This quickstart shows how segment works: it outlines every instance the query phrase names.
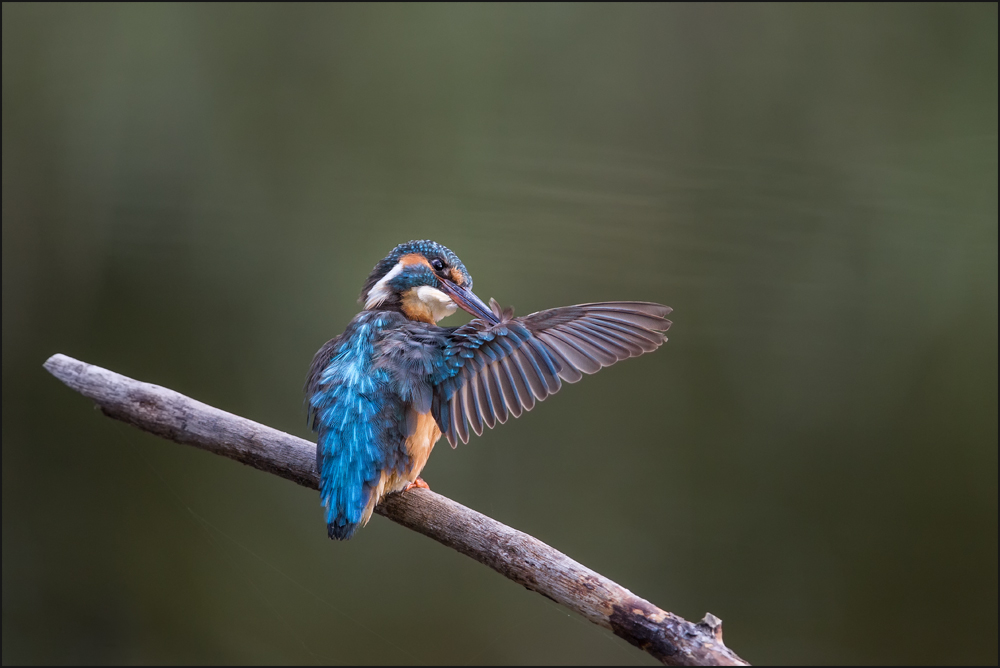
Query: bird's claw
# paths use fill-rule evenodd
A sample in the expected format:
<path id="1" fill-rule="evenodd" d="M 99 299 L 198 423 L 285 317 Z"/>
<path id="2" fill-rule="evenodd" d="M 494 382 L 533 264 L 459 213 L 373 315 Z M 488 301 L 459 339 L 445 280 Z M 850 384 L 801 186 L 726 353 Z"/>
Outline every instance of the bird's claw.
<path id="1" fill-rule="evenodd" d="M 421 478 L 417 476 L 416 480 L 406 485 L 402 491 L 404 492 L 408 491 L 413 488 L 420 488 L 430 490 L 429 485 Z"/>

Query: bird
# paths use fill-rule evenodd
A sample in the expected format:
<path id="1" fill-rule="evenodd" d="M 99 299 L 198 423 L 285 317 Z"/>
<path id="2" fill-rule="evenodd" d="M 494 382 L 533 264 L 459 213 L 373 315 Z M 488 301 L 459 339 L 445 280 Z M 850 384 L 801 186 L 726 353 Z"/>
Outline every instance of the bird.
<path id="1" fill-rule="evenodd" d="M 671 308 L 654 302 L 626 301 L 590 303 L 554 308 L 518 317 L 491 298 L 489 306 L 472 292 L 473 279 L 457 255 L 436 241 L 418 240 L 398 245 L 374 267 L 363 286 L 358 302 L 364 306 L 342 333 L 324 344 L 312 359 L 305 386 L 310 427 L 317 433 L 317 467 L 329 538 L 347 540 L 369 521 L 375 507 L 387 494 L 428 486 L 420 476 L 437 441 L 444 435 L 452 447 L 529 410 L 561 388 L 620 360 L 654 351 L 665 342 Z M 437 323 L 460 308 L 474 316 L 468 324 L 442 328 Z"/>

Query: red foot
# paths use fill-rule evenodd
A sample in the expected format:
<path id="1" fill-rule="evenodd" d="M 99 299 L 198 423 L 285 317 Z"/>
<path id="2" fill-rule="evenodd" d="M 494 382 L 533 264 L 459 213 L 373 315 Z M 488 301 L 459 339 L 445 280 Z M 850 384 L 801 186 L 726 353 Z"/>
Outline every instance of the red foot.
<path id="1" fill-rule="evenodd" d="M 404 492 L 408 491 L 413 488 L 431 489 L 430 488 L 427 483 L 421 478 L 417 477 L 415 481 L 408 484 L 402 491 Z"/>

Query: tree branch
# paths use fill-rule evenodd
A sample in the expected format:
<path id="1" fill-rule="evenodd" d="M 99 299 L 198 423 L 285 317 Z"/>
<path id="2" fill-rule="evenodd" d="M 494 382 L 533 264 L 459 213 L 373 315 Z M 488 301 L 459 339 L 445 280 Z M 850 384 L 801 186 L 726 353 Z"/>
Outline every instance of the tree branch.
<path id="1" fill-rule="evenodd" d="M 542 542 L 431 491 L 417 488 L 387 497 L 374 512 L 471 557 L 517 583 L 563 605 L 639 647 L 667 665 L 748 665 L 723 644 L 721 620 L 709 613 L 696 625 L 657 607 Z M 45 362 L 44 367 L 67 386 L 95 401 L 105 415 L 176 442 L 195 446 L 318 490 L 313 443 L 218 409 L 162 387 L 138 381 L 57 353 Z"/>

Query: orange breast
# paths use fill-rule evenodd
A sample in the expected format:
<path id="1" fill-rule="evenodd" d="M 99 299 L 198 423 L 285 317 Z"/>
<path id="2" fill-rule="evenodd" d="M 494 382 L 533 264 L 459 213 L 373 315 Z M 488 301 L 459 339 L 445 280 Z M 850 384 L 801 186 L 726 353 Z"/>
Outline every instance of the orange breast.
<path id="1" fill-rule="evenodd" d="M 408 471 L 406 476 L 409 482 L 414 481 L 426 464 L 434 445 L 441 436 L 441 432 L 431 414 L 429 412 L 418 416 L 416 429 L 406 442 L 406 447 L 413 460 L 412 468 Z"/>

